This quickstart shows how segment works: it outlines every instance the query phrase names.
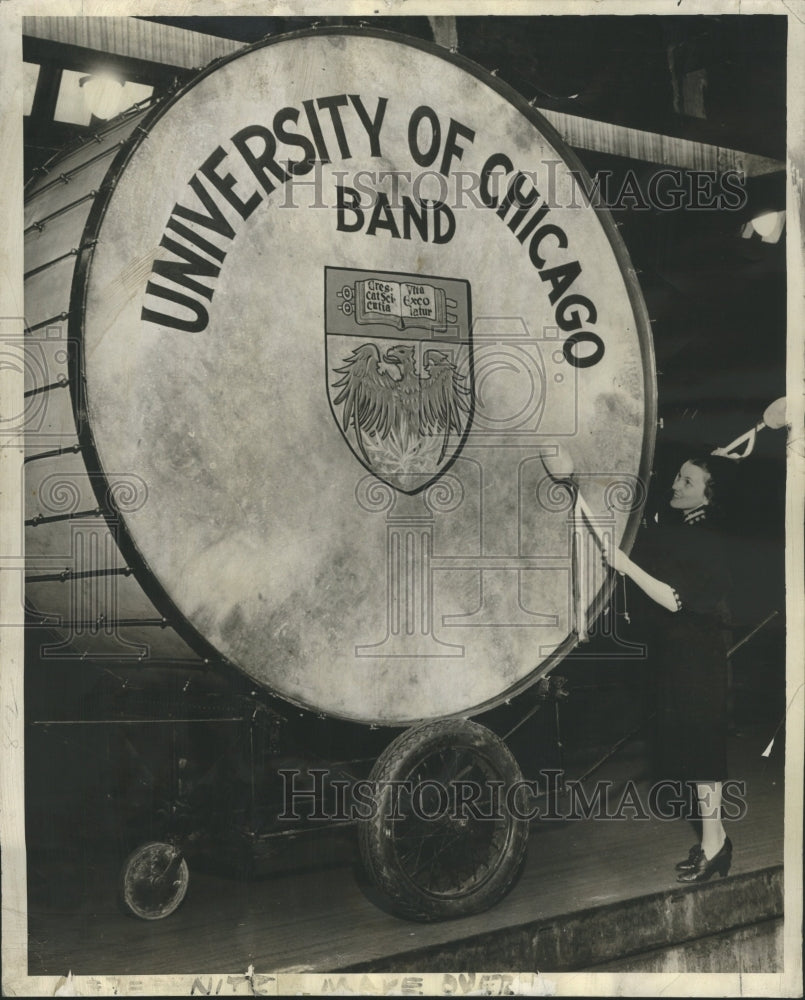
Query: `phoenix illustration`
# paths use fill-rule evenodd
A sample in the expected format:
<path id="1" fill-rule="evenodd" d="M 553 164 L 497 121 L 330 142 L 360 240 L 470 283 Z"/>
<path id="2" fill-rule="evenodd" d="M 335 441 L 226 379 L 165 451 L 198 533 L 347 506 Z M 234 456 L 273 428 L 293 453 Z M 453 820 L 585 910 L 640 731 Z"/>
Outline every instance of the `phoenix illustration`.
<path id="1" fill-rule="evenodd" d="M 353 427 L 358 447 L 367 465 L 372 466 L 366 447 L 375 449 L 378 442 L 391 441 L 402 455 L 413 455 L 424 445 L 435 441 L 439 452 L 437 465 L 444 460 L 451 432 L 462 435 L 470 409 L 470 392 L 462 375 L 445 352 L 432 348 L 425 350 L 422 359 L 424 376 L 417 371 L 415 344 L 400 344 L 390 347 L 383 356 L 375 342 L 365 342 L 342 361 L 344 366 L 335 370 L 341 377 L 332 387 L 341 391 L 333 401 L 335 405 L 343 404 L 342 419 L 343 430 Z"/>

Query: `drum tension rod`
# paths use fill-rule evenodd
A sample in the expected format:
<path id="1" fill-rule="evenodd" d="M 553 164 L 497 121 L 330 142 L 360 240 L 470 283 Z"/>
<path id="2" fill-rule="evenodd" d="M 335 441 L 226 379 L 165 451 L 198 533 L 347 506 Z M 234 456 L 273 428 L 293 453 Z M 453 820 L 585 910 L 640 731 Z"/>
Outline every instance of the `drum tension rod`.
<path id="1" fill-rule="evenodd" d="M 31 326 L 26 327 L 26 333 L 30 334 L 38 330 L 56 323 L 66 321 L 69 317 L 69 312 L 63 312 Z"/>
<path id="2" fill-rule="evenodd" d="M 44 452 L 24 457 L 24 463 L 26 463 L 47 458 L 56 457 L 70 453 L 78 453 L 83 449 L 79 443 L 73 445 Z"/>
<path id="3" fill-rule="evenodd" d="M 49 221 L 67 212 L 73 208 L 87 201 L 95 198 L 98 193 L 97 189 L 94 189 L 81 197 L 67 204 L 47 215 L 29 225 L 24 231 L 25 236 L 35 229 L 41 232 Z"/>
<path id="4" fill-rule="evenodd" d="M 60 374 L 58 377 L 56 382 L 50 383 L 24 392 L 23 398 L 27 398 L 35 395 L 40 394 L 55 388 L 63 388 L 68 386 L 69 381 L 66 375 Z"/>
<path id="5" fill-rule="evenodd" d="M 35 527 L 44 524 L 87 517 L 98 517 L 102 516 L 103 512 L 100 508 L 95 508 L 87 510 L 55 515 L 44 515 L 40 512 L 32 518 L 28 519 L 24 522 L 25 526 Z"/>
<path id="6" fill-rule="evenodd" d="M 121 140 L 116 143 L 111 144 L 72 169 L 61 174 L 48 183 L 31 192 L 28 202 L 51 188 L 60 182 L 67 183 L 76 175 L 96 162 L 100 159 L 109 155 L 122 147 L 127 140 Z"/>
<path id="7" fill-rule="evenodd" d="M 104 615 L 94 620 L 50 620 L 58 616 L 43 616 L 41 620 L 31 623 L 35 626 L 43 626 L 73 631 L 95 627 L 104 623 L 108 628 L 123 627 L 165 627 L 165 619 L 131 619 L 115 618 L 107 619 Z"/>
<path id="8" fill-rule="evenodd" d="M 72 248 L 67 252 L 23 274 L 25 280 L 68 258 L 72 256 L 76 256 L 85 250 L 93 247 L 97 244 L 97 240 L 90 240 L 83 244 L 77 248 Z"/>
<path id="9" fill-rule="evenodd" d="M 33 575 L 24 577 L 26 585 L 32 583 L 55 582 L 65 582 L 69 580 L 118 575 L 130 576 L 132 572 L 131 568 L 127 566 L 121 568 L 80 571 L 73 570 L 69 567 L 58 573 Z"/>

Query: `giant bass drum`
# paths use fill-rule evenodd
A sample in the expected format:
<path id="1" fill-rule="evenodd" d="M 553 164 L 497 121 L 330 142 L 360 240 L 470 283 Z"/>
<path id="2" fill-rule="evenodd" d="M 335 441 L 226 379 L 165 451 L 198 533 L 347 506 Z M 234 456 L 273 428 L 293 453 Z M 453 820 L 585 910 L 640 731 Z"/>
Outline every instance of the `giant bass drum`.
<path id="1" fill-rule="evenodd" d="M 584 198 L 584 170 L 548 124 L 513 90 L 469 61 L 429 44 L 369 29 L 323 29 L 268 39 L 210 66 L 180 91 L 150 108 L 135 109 L 56 161 L 31 186 L 27 194 L 25 292 L 29 364 L 26 501 L 27 601 L 36 618 L 61 630 L 58 648 L 93 658 L 226 662 L 284 700 L 343 719 L 392 725 L 477 713 L 508 698 L 548 671 L 577 641 L 571 493 L 548 476 L 541 456 L 559 448 L 572 456 L 576 482 L 596 521 L 627 547 L 636 533 L 655 434 L 655 386 L 649 323 L 633 270 L 613 222 Z M 596 615 L 607 597 L 600 559 L 589 558 L 581 592 L 584 611 Z"/>

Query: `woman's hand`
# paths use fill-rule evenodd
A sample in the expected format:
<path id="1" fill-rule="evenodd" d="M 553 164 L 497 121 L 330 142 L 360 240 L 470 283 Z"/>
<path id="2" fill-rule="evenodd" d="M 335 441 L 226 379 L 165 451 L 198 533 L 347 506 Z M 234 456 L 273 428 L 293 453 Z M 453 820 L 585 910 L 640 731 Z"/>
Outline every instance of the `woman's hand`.
<path id="1" fill-rule="evenodd" d="M 613 545 L 611 538 L 605 537 L 603 547 L 603 553 L 605 562 L 615 570 L 622 575 L 626 574 L 632 566 L 632 562 L 622 550 Z"/>

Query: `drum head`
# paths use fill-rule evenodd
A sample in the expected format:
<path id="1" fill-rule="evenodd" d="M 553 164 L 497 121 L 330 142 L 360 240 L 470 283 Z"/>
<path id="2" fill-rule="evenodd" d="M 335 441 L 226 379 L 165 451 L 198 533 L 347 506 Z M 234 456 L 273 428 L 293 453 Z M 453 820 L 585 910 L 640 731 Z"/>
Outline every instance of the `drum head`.
<path id="1" fill-rule="evenodd" d="M 89 221 L 96 247 L 81 281 L 86 396 L 94 458 L 105 475 L 134 473 L 147 484 L 148 501 L 124 517 L 128 543 L 142 586 L 205 645 L 261 684 L 295 703 L 342 718 L 391 724 L 474 711 L 500 701 L 544 672 L 574 644 L 571 493 L 548 477 L 540 455 L 562 442 L 587 505 L 616 538 L 630 540 L 639 512 L 655 427 L 653 365 L 645 311 L 628 260 L 610 221 L 586 203 L 573 156 L 521 98 L 475 66 L 434 47 L 373 31 L 325 30 L 258 45 L 204 73 L 146 121 L 141 139 L 117 158 L 105 197 Z M 583 594 L 595 613 L 605 581 L 590 538 Z"/>

